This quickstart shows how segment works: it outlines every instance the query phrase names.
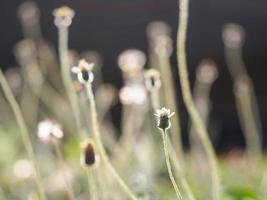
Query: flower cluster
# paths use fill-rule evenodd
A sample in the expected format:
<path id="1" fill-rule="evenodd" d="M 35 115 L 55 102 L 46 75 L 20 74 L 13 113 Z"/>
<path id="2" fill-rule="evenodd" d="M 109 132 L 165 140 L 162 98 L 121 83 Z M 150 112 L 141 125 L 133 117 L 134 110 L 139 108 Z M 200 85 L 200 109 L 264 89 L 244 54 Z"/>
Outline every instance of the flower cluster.
<path id="1" fill-rule="evenodd" d="M 164 131 L 169 129 L 171 127 L 171 123 L 170 119 L 174 114 L 174 112 L 170 112 L 170 109 L 168 109 L 164 107 L 160 108 L 162 109 L 157 110 L 157 111 L 155 115 L 157 118 L 157 126 L 160 130 Z"/>

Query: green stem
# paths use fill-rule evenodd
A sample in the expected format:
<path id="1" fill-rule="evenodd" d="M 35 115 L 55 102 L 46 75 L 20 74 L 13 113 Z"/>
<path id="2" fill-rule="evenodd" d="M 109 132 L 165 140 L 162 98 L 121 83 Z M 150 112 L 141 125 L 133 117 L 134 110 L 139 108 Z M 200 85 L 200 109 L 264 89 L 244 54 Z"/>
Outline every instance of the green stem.
<path id="1" fill-rule="evenodd" d="M 96 200 L 98 199 L 97 192 L 96 183 L 92 173 L 93 173 L 92 169 L 87 169 L 87 174 L 88 182 L 90 197 L 91 200 Z"/>
<path id="2" fill-rule="evenodd" d="M 178 200 L 182 200 L 182 197 L 176 182 L 173 175 L 170 162 L 168 147 L 167 134 L 166 130 L 164 131 L 162 131 L 163 149 L 164 148 L 165 159 L 166 163 L 169 176 L 173 186 L 176 193 L 177 198 Z"/>
<path id="3" fill-rule="evenodd" d="M 98 149 L 103 162 L 106 167 L 110 172 L 111 174 L 129 197 L 133 200 L 137 200 L 137 198 L 133 193 L 128 187 L 123 180 L 119 175 L 110 162 L 103 145 L 102 142 L 100 135 L 99 126 L 97 118 L 97 114 L 95 102 L 91 84 L 87 84 L 86 87 L 87 94 L 89 101 L 89 108 L 90 106 L 92 125 L 93 135 Z"/>
<path id="4" fill-rule="evenodd" d="M 20 129 L 21 133 L 22 140 L 26 149 L 28 156 L 32 163 L 34 168 L 35 181 L 37 185 L 40 195 L 42 200 L 46 200 L 44 189 L 41 178 L 40 172 L 37 164 L 37 160 L 34 154 L 34 153 L 30 138 L 29 133 L 20 109 L 18 104 L 16 101 L 14 96 L 11 91 L 10 87 L 9 87 L 7 82 L 1 69 L 0 70 L 0 82 L 4 93 L 14 113 L 17 122 Z"/>
<path id="5" fill-rule="evenodd" d="M 215 153 L 210 140 L 209 141 L 208 133 L 194 104 L 190 88 L 188 76 L 186 57 L 186 51 L 185 47 L 186 41 L 186 36 L 188 20 L 188 10 L 189 0 L 181 0 L 180 4 L 179 23 L 177 35 L 177 54 L 178 66 L 179 74 L 183 97 L 184 102 L 194 126 L 196 127 L 196 131 L 205 149 L 210 167 L 212 179 L 213 186 L 212 193 L 212 199 L 216 200 L 220 199 L 221 193 L 221 187 L 220 178 L 218 170 L 218 165 Z"/>

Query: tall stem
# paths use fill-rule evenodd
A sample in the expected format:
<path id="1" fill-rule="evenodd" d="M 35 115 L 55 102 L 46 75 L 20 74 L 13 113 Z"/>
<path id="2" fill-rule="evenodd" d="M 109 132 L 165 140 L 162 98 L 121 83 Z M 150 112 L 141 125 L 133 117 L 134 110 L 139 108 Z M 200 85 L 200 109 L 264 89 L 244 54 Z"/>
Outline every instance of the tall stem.
<path id="1" fill-rule="evenodd" d="M 182 197 L 180 192 L 173 175 L 170 162 L 168 147 L 167 134 L 166 130 L 164 131 L 162 131 L 162 135 L 163 145 L 165 157 L 168 173 L 173 186 L 176 193 L 177 198 L 178 200 L 182 200 Z"/>
<path id="2" fill-rule="evenodd" d="M 37 164 L 37 160 L 34 154 L 33 147 L 30 139 L 29 132 L 26 125 L 20 109 L 18 104 L 15 99 L 14 95 L 13 95 L 1 69 L 0 70 L 0 82 L 4 93 L 14 113 L 17 122 L 20 129 L 21 133 L 22 140 L 26 149 L 28 156 L 32 163 L 34 168 L 34 174 L 35 180 L 42 200 L 46 200 L 46 198 L 39 169 Z"/>
<path id="3" fill-rule="evenodd" d="M 179 75 L 181 84 L 183 100 L 193 123 L 196 128 L 196 131 L 205 149 L 210 167 L 212 178 L 212 199 L 216 200 L 220 198 L 221 194 L 221 187 L 220 178 L 218 170 L 218 165 L 215 153 L 210 140 L 209 141 L 208 133 L 194 104 L 190 88 L 187 69 L 186 54 L 185 44 L 186 42 L 186 36 L 188 20 L 188 12 L 189 0 L 180 0 L 180 4 L 179 23 L 177 35 L 177 55 Z"/>
<path id="4" fill-rule="evenodd" d="M 71 104 L 72 111 L 74 112 L 75 121 L 78 129 L 81 130 L 81 124 L 80 113 L 79 108 L 77 95 L 76 95 L 74 86 L 73 86 L 70 72 L 70 68 L 68 52 L 68 28 L 66 27 L 60 27 L 59 29 L 58 27 L 59 35 L 59 52 L 61 69 L 61 73 L 63 81 L 64 86 Z"/>
<path id="5" fill-rule="evenodd" d="M 103 162 L 105 166 L 110 172 L 111 174 L 118 183 L 129 197 L 133 200 L 137 200 L 137 198 L 133 193 L 128 187 L 121 177 L 119 175 L 110 162 L 103 145 L 102 142 L 99 129 L 99 124 L 98 124 L 96 107 L 93 93 L 91 84 L 87 84 L 86 87 L 87 94 L 89 101 L 89 105 L 91 114 L 92 126 L 93 135 L 98 149 Z"/>

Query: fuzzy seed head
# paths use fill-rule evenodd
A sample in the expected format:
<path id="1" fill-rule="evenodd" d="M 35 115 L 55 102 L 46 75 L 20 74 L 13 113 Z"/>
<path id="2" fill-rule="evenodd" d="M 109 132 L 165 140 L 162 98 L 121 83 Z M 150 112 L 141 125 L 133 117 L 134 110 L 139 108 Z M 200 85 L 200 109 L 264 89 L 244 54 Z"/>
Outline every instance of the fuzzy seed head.
<path id="1" fill-rule="evenodd" d="M 93 82 L 94 76 L 92 71 L 94 67 L 94 63 L 88 63 L 83 59 L 82 58 L 79 62 L 78 66 L 76 66 L 72 67 L 72 72 L 76 74 L 77 74 L 78 81 L 83 84 L 89 84 Z"/>
<path id="2" fill-rule="evenodd" d="M 148 91 L 157 90 L 161 87 L 161 85 L 160 74 L 158 70 L 152 69 L 147 70 L 144 74 L 145 80 L 145 85 Z"/>
<path id="3" fill-rule="evenodd" d="M 64 134 L 62 130 L 61 125 L 60 125 L 57 123 L 48 119 L 40 122 L 39 123 L 37 129 L 37 134 L 40 140 L 46 143 L 51 142 L 56 142 L 62 138 Z"/>
<path id="4" fill-rule="evenodd" d="M 58 8 L 53 11 L 54 18 L 54 22 L 57 27 L 60 28 L 65 27 L 69 27 L 71 25 L 73 17 L 75 16 L 75 12 L 70 8 L 67 6 L 63 6 L 59 8 Z"/>
<path id="5" fill-rule="evenodd" d="M 171 113 L 170 109 L 163 107 L 161 109 L 157 110 L 157 113 L 156 111 L 155 115 L 157 118 L 157 126 L 160 130 L 164 131 L 170 129 L 171 125 L 171 123 L 170 119 L 174 114 L 174 112 Z"/>
<path id="6" fill-rule="evenodd" d="M 82 166 L 92 168 L 97 167 L 99 164 L 99 160 L 100 162 L 98 155 L 96 155 L 95 149 L 95 145 L 93 140 L 92 139 L 88 139 L 81 143 L 82 154 L 81 152 L 81 154 L 80 161 Z"/>

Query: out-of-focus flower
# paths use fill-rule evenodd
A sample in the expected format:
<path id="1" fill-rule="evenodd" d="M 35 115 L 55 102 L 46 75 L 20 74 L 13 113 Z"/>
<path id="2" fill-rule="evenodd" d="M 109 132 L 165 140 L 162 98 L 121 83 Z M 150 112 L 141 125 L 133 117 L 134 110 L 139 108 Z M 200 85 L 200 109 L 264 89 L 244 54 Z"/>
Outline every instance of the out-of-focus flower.
<path id="1" fill-rule="evenodd" d="M 81 165 L 88 168 L 94 168 L 98 166 L 100 161 L 100 159 L 98 155 L 96 155 L 95 149 L 95 145 L 93 140 L 91 139 L 86 139 L 85 141 L 81 143 L 81 147 L 82 151 L 80 159 Z"/>
<path id="2" fill-rule="evenodd" d="M 145 54 L 141 51 L 136 49 L 129 49 L 124 51 L 119 55 L 118 60 L 118 64 L 120 68 L 124 73 L 128 74 L 132 74 L 138 72 L 142 70 L 146 62 L 146 58 Z"/>
<path id="3" fill-rule="evenodd" d="M 38 22 L 40 15 L 40 11 L 37 5 L 34 1 L 27 1 L 23 3 L 22 3 L 19 8 L 18 11 L 18 15 L 21 21 L 26 24 L 29 25 L 36 24 L 34 23 Z"/>
<path id="4" fill-rule="evenodd" d="M 148 91 L 157 90 L 161 87 L 161 85 L 160 74 L 158 70 L 152 69 L 147 70 L 144 74 L 145 80 L 145 85 Z"/>
<path id="5" fill-rule="evenodd" d="M 125 86 L 120 90 L 119 95 L 121 103 L 126 105 L 135 104 L 139 105 L 144 104 L 147 98 L 147 94 L 145 89 L 144 86 L 136 84 L 133 85 Z"/>
<path id="6" fill-rule="evenodd" d="M 157 110 L 157 113 L 156 111 L 155 115 L 157 118 L 157 126 L 160 130 L 164 131 L 169 129 L 171 127 L 171 123 L 170 119 L 174 114 L 174 112 L 171 112 L 170 109 L 168 109 L 164 107 L 160 108 L 162 109 Z"/>
<path id="7" fill-rule="evenodd" d="M 44 142 L 56 142 L 62 138 L 64 134 L 60 125 L 57 123 L 53 121 L 49 120 L 44 120 L 39 123 L 37 129 L 37 134 L 40 140 L 42 140 Z"/>
<path id="8" fill-rule="evenodd" d="M 53 11 L 53 14 L 55 18 L 54 21 L 55 24 L 58 28 L 67 27 L 71 25 L 73 17 L 75 16 L 75 12 L 70 8 L 67 6 L 63 6 L 59 8 L 58 8 Z"/>
<path id="9" fill-rule="evenodd" d="M 150 23 L 149 23 L 147 27 L 147 34 L 150 39 L 154 40 L 159 36 L 164 36 L 162 35 L 167 36 L 165 35 L 170 36 L 171 34 L 171 30 L 170 26 L 166 23 L 162 21 L 154 21 Z"/>
<path id="10" fill-rule="evenodd" d="M 76 74 L 77 74 L 78 80 L 79 82 L 84 84 L 91 83 L 93 82 L 94 76 L 92 72 L 94 65 L 94 63 L 88 63 L 83 59 L 82 58 L 79 62 L 78 66 L 76 66 L 72 67 L 72 72 Z"/>
<path id="11" fill-rule="evenodd" d="M 198 81 L 205 83 L 211 83 L 215 81 L 217 79 L 218 75 L 218 71 L 216 65 L 216 63 L 211 60 L 207 60 L 209 59 L 202 61 L 197 69 L 197 77 Z"/>
<path id="12" fill-rule="evenodd" d="M 223 35 L 223 40 L 226 46 L 233 48 L 239 47 L 241 46 L 243 42 L 245 37 L 245 33 L 244 29 L 240 25 L 233 23 L 228 23 L 230 24 L 226 24 L 223 28 L 223 30 L 222 37 Z"/>
<path id="13" fill-rule="evenodd" d="M 33 171 L 33 166 L 31 162 L 25 159 L 19 159 L 21 160 L 17 160 L 14 165 L 13 170 L 14 175 L 18 178 L 25 179 L 30 177 L 31 175 L 32 177 Z"/>

